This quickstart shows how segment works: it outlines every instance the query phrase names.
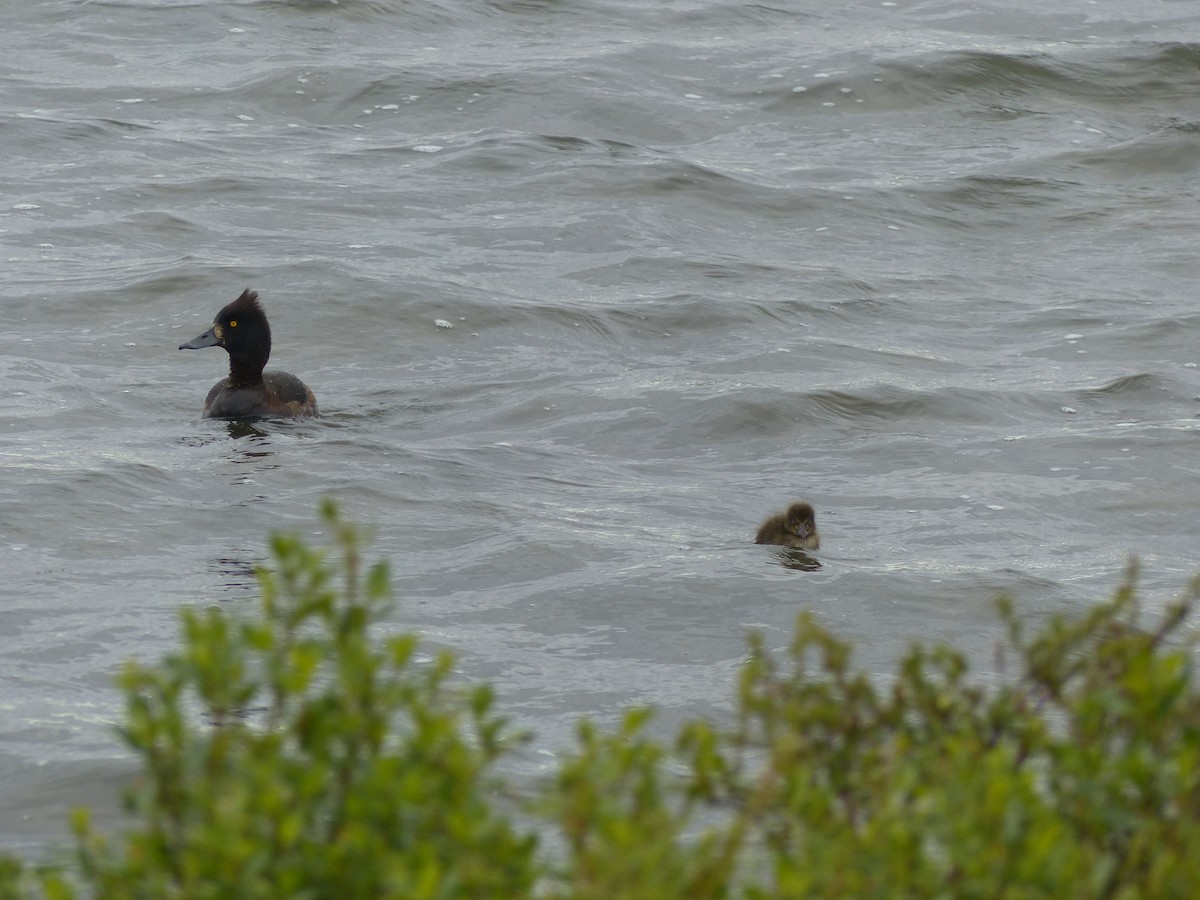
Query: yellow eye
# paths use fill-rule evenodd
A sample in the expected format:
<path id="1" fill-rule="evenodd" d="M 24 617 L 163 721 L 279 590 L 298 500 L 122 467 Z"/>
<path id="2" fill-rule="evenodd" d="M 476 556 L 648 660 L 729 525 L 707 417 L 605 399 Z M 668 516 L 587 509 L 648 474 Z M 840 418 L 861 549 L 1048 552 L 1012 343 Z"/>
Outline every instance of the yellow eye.
<path id="1" fill-rule="evenodd" d="M 237 326 L 237 321 L 232 319 L 229 323 L 229 327 L 234 328 L 238 327 Z"/>

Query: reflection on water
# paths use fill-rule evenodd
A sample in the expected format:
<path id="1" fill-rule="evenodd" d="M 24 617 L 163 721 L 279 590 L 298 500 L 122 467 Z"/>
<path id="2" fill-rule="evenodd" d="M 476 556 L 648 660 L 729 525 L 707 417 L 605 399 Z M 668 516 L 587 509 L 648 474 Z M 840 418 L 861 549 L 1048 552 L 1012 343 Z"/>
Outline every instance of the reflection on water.
<path id="1" fill-rule="evenodd" d="M 226 428 L 230 438 L 236 440 L 244 438 L 266 438 L 269 433 L 259 424 L 262 420 L 252 419 L 241 419 L 226 421 Z"/>
<path id="2" fill-rule="evenodd" d="M 822 564 L 814 557 L 802 550 L 796 549 L 783 549 L 776 552 L 781 565 L 786 568 L 803 571 L 815 571 L 822 568 Z"/>
<path id="3" fill-rule="evenodd" d="M 264 563 L 261 547 L 251 550 L 232 551 L 237 555 L 222 556 L 212 561 L 207 568 L 214 575 L 213 586 L 227 593 L 244 596 L 257 588 L 257 567 Z M 222 600 L 230 598 L 221 596 Z"/>

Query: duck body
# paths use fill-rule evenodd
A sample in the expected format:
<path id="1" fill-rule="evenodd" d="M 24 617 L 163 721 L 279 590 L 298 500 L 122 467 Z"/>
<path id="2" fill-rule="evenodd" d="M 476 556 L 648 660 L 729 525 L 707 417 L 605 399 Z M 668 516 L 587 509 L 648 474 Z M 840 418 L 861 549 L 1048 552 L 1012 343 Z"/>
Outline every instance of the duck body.
<path id="1" fill-rule="evenodd" d="M 819 550 L 819 535 L 815 523 L 815 513 L 810 503 L 798 502 L 792 504 L 785 512 L 772 515 L 759 527 L 755 540 L 756 544 L 772 544 L 802 550 Z"/>
<path id="2" fill-rule="evenodd" d="M 243 418 L 273 416 L 298 417 L 318 415 L 315 397 L 311 389 L 295 375 L 278 371 L 267 371 L 262 373 L 262 382 L 257 385 L 239 385 L 227 377 L 216 383 L 208 393 L 202 415 L 208 418 Z"/>
<path id="3" fill-rule="evenodd" d="M 207 395 L 202 415 L 207 418 L 239 419 L 270 416 L 291 417 L 314 417 L 318 415 L 317 402 L 311 388 L 294 375 L 279 371 L 263 372 L 271 350 L 270 328 L 255 291 L 247 289 L 235 300 L 220 311 L 208 331 L 192 340 L 180 345 L 179 349 L 199 349 L 216 346 L 224 348 L 229 354 L 231 374 L 214 385 Z"/>

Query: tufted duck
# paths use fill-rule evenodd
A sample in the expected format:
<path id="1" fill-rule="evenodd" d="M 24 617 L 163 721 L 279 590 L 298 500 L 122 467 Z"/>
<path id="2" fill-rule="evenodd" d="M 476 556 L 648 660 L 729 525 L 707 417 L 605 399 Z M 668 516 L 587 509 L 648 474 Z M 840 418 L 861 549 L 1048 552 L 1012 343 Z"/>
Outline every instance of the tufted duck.
<path id="1" fill-rule="evenodd" d="M 213 386 L 207 396 L 203 411 L 204 417 L 233 419 L 266 416 L 296 417 L 318 415 L 317 404 L 312 390 L 294 375 L 280 371 L 263 372 L 271 350 L 270 329 L 256 292 L 246 289 L 239 297 L 220 311 L 209 331 L 182 345 L 178 349 L 198 349 L 215 346 L 223 347 L 229 353 L 230 375 Z"/>

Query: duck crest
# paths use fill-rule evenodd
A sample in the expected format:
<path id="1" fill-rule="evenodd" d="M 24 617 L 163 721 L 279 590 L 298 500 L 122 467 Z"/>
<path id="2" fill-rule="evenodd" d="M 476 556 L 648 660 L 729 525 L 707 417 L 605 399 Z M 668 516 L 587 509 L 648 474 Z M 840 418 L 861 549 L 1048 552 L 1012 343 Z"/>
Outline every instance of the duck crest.
<path id="1" fill-rule="evenodd" d="M 258 300 L 258 292 L 247 288 L 233 301 L 222 310 L 221 316 L 232 315 L 248 315 L 265 316 Z"/>

